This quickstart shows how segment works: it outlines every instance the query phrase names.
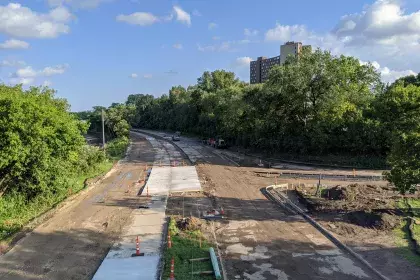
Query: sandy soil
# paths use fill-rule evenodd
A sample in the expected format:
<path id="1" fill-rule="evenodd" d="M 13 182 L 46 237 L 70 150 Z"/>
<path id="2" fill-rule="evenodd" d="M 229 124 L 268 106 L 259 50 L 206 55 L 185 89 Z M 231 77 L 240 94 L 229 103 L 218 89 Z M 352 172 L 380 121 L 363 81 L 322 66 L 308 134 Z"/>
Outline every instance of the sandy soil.
<path id="1" fill-rule="evenodd" d="M 143 176 L 143 170 L 146 162 L 153 162 L 154 157 L 153 150 L 148 142 L 138 137 L 134 137 L 132 147 L 128 158 L 115 167 L 112 173 L 88 192 L 75 198 L 74 202 L 68 207 L 61 209 L 50 219 L 39 226 L 31 233 L 16 244 L 7 254 L 0 257 L 0 279 L 4 280 L 31 279 L 90 279 L 93 275 L 121 230 L 129 221 L 131 212 L 141 199 L 136 196 L 140 185 L 135 183 Z"/>

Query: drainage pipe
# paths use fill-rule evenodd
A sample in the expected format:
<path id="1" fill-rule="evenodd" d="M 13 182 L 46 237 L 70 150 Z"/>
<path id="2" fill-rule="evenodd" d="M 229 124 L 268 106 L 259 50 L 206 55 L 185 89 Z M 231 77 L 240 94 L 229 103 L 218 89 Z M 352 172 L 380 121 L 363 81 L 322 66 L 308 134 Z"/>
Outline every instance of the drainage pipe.
<path id="1" fill-rule="evenodd" d="M 211 247 L 209 250 L 211 260 L 215 276 L 216 279 L 222 279 L 219 267 L 218 262 L 214 249 Z"/>

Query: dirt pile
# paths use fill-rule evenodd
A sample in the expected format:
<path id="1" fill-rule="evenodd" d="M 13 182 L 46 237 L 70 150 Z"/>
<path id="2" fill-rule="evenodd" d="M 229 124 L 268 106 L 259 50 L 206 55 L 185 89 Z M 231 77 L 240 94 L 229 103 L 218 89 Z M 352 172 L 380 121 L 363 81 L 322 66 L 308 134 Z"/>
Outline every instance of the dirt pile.
<path id="1" fill-rule="evenodd" d="M 390 230 L 394 228 L 399 225 L 400 219 L 398 216 L 386 213 L 371 212 L 361 211 L 353 211 L 355 212 L 350 212 L 345 215 L 346 219 L 351 223 L 360 226 L 370 228 L 375 228 L 383 230 Z"/>
<path id="2" fill-rule="evenodd" d="M 307 200 L 307 202 L 311 205 L 310 209 L 315 211 L 324 212 L 340 212 L 359 211 L 384 210 L 390 210 L 395 209 L 395 200 L 401 197 L 391 189 L 387 187 L 379 186 L 364 185 L 352 184 L 354 185 L 342 186 L 337 186 L 330 188 L 326 188 L 321 191 L 321 197 L 315 196 L 316 188 L 302 188 L 298 189 L 301 197 Z"/>
<path id="3" fill-rule="evenodd" d="M 326 188 L 321 191 L 321 197 L 315 196 L 316 189 L 309 189 L 299 190 L 301 198 L 305 200 L 308 207 L 314 214 L 329 213 L 338 215 L 340 221 L 366 228 L 372 228 L 384 230 L 389 230 L 395 228 L 400 222 L 399 210 L 396 209 L 396 200 L 402 197 L 389 187 L 353 184 L 346 186 L 335 186 L 330 188 Z"/>
<path id="4" fill-rule="evenodd" d="M 189 217 L 187 218 L 178 218 L 176 222 L 177 228 L 183 231 L 190 231 L 201 230 L 203 223 L 203 221 L 197 218 L 193 217 Z"/>

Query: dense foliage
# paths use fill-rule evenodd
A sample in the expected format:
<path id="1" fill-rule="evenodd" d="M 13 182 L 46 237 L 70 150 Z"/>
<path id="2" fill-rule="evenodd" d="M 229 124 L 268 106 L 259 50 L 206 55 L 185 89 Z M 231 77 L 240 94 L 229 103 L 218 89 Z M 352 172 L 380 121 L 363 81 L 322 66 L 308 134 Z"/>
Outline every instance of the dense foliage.
<path id="1" fill-rule="evenodd" d="M 384 139 L 384 132 L 379 119 L 373 117 L 373 102 L 383 88 L 379 75 L 371 65 L 363 65 L 355 58 L 342 56 L 336 57 L 327 52 L 318 51 L 307 53 L 297 59 L 291 59 L 287 64 L 273 68 L 267 82 L 260 85 L 248 85 L 236 79 L 233 73 L 223 71 L 205 72 L 198 80 L 197 84 L 186 89 L 180 86 L 173 87 L 168 94 L 158 98 L 148 95 L 130 95 L 126 104 L 135 105 L 136 111 L 131 121 L 132 126 L 159 129 L 179 130 L 205 136 L 223 135 L 233 145 L 269 151 L 293 153 L 326 154 L 384 155 L 387 150 L 388 140 Z"/>
<path id="2" fill-rule="evenodd" d="M 30 220 L 60 201 L 70 194 L 83 188 L 83 182 L 87 177 L 96 175 L 110 168 L 111 163 L 106 161 L 104 153 L 98 148 L 87 145 L 83 135 L 88 130 L 88 123 L 78 120 L 74 115 L 69 113 L 69 106 L 65 99 L 54 98 L 54 91 L 50 89 L 33 87 L 25 91 L 21 86 L 12 86 L 0 85 L 0 239 L 8 236 Z"/>
<path id="3" fill-rule="evenodd" d="M 85 142 L 82 134 L 87 128 L 86 124 L 77 120 L 67 112 L 69 107 L 65 100 L 54 98 L 52 90 L 33 87 L 24 92 L 20 86 L 10 87 L 0 84 L 0 129 L 2 137 L 0 137 L 0 194 L 14 192 L 25 193 L 29 199 L 34 197 L 42 192 L 48 192 L 55 193 L 66 187 L 65 179 L 71 171 L 77 169 L 80 157 L 85 157 L 85 153 L 82 152 Z"/>
<path id="4" fill-rule="evenodd" d="M 397 170 L 397 163 L 403 154 L 413 152 L 406 141 L 417 141 L 414 136 L 403 137 L 403 134 L 419 133 L 419 101 L 418 97 L 420 76 L 411 76 L 399 79 L 394 84 L 387 86 L 381 82 L 380 75 L 371 64 L 363 65 L 356 58 L 344 56 L 334 56 L 327 52 L 319 50 L 289 59 L 285 65 L 275 67 L 270 72 L 268 81 L 258 85 L 249 85 L 237 79 L 233 73 L 220 70 L 212 72 L 204 72 L 195 85 L 185 88 L 181 86 L 172 87 L 167 95 L 155 98 L 151 95 L 137 94 L 128 96 L 126 105 L 136 111 L 127 119 L 132 126 L 154 129 L 181 131 L 206 137 L 220 135 L 233 145 L 274 153 L 287 153 L 297 155 L 333 155 L 356 156 L 376 163 L 375 159 L 385 158 L 391 152 L 389 164 Z M 396 182 L 398 175 L 388 177 L 404 192 L 419 183 L 418 173 L 414 170 L 409 181 L 410 188 L 403 187 Z M 410 164 L 416 170 L 417 166 Z"/>

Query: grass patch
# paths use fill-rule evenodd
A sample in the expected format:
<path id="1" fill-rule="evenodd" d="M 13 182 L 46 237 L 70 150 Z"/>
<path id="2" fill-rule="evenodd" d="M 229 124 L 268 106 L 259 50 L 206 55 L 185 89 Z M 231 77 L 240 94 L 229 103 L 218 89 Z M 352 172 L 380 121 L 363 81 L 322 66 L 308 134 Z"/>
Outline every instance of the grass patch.
<path id="1" fill-rule="evenodd" d="M 69 196 L 80 191 L 86 187 L 84 183 L 86 179 L 93 178 L 106 173 L 110 170 L 113 165 L 113 161 L 105 161 L 98 164 L 89 172 L 80 175 L 76 175 L 68 180 L 71 187 L 65 192 L 57 194 L 50 194 L 40 195 L 28 202 L 22 194 L 15 194 L 4 196 L 0 198 L 0 241 L 9 242 L 15 233 L 19 231 L 32 220 L 55 206 Z"/>
<path id="2" fill-rule="evenodd" d="M 210 260 L 206 261 L 199 261 L 191 262 L 188 260 L 195 258 L 210 258 L 209 249 L 213 245 L 206 240 L 205 240 L 201 231 L 196 229 L 194 230 L 185 230 L 181 231 L 176 228 L 175 219 L 172 217 L 169 226 L 169 230 L 171 233 L 172 245 L 172 249 L 166 248 L 164 255 L 165 264 L 164 268 L 163 279 L 168 279 L 170 275 L 170 266 L 172 257 L 174 258 L 175 266 L 175 278 L 178 280 L 209 280 L 214 279 L 214 276 L 206 275 L 192 275 L 192 272 L 203 271 L 213 271 L 212 265 Z M 199 237 L 202 241 L 200 246 Z"/>
<path id="3" fill-rule="evenodd" d="M 408 221 L 406 220 L 402 220 L 400 227 L 395 228 L 394 232 L 396 239 L 396 244 L 399 248 L 398 251 L 403 257 L 419 266 L 420 266 L 420 256 L 413 251 L 413 246 L 411 243 L 409 234 Z M 411 207 L 411 211 L 416 219 L 420 218 L 420 199 L 408 199 L 406 200 L 399 200 L 397 204 L 398 208 L 408 213 L 410 207 Z M 413 234 L 416 239 L 420 240 L 420 225 L 413 225 Z"/>
<path id="4" fill-rule="evenodd" d="M 420 266 L 420 256 L 414 253 L 410 244 L 409 237 L 407 221 L 405 220 L 403 221 L 402 221 L 400 226 L 395 229 L 394 228 L 395 239 L 395 243 L 398 248 L 398 253 L 406 259 L 415 264 L 419 266 Z"/>

